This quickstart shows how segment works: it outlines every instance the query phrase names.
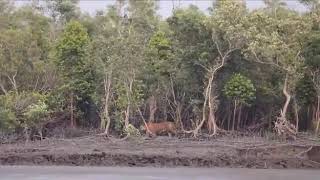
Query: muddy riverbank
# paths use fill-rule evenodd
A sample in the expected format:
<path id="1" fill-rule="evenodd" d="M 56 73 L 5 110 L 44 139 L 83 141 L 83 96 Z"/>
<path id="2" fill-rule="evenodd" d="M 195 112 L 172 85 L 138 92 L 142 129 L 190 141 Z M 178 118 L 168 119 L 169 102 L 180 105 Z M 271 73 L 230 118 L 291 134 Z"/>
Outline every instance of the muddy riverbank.
<path id="1" fill-rule="evenodd" d="M 320 143 L 315 141 L 291 142 L 285 142 L 267 141 L 261 138 L 221 138 L 209 140 L 203 140 L 179 139 L 163 137 L 159 137 L 155 139 L 133 140 L 120 141 L 116 139 L 108 139 L 103 137 L 92 136 L 70 139 L 52 139 L 28 143 L 4 144 L 0 145 L 0 165 L 58 165 L 81 166 L 119 166 L 142 167 L 233 167 L 256 168 L 272 168 L 277 169 L 288 168 L 311 169 L 320 169 Z"/>

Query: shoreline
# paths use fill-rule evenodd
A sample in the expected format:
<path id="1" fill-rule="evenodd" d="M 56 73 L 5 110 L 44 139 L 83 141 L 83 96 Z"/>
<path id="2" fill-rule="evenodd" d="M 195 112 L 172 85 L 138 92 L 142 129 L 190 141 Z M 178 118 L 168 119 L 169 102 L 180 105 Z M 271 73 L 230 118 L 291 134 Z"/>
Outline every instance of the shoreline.
<path id="1" fill-rule="evenodd" d="M 225 139 L 218 139 L 203 141 L 193 141 L 184 139 L 166 138 L 158 138 L 150 140 L 132 141 L 133 140 L 119 141 L 111 141 L 105 138 L 90 136 L 85 138 L 62 139 L 46 140 L 36 142 L 11 144 L 0 145 L 0 165 L 36 165 L 81 166 L 100 166 L 113 167 L 117 166 L 124 167 L 200 167 L 239 168 L 272 169 L 320 169 L 320 143 L 309 142 L 299 143 L 277 142 L 268 142 L 262 139 L 256 140 L 249 138 L 238 139 L 236 142 L 233 138 Z"/>

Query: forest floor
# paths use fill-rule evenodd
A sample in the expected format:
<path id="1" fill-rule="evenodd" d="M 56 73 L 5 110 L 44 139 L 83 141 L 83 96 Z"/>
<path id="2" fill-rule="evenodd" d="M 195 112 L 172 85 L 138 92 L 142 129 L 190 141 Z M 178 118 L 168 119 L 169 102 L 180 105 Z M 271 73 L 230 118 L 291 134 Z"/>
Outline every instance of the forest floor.
<path id="1" fill-rule="evenodd" d="M 107 138 L 100 136 L 87 136 L 69 139 L 49 139 L 25 143 L 0 144 L 0 165 L 60 165 L 83 166 L 117 166 L 158 167 L 180 167 L 184 166 L 193 167 L 230 167 L 253 168 L 273 168 L 277 169 L 286 168 L 315 169 L 320 169 L 320 141 L 303 139 L 289 142 L 270 140 L 264 138 L 250 137 L 222 137 L 207 139 L 170 138 L 162 136 L 152 139 L 121 140 L 113 138 Z"/>

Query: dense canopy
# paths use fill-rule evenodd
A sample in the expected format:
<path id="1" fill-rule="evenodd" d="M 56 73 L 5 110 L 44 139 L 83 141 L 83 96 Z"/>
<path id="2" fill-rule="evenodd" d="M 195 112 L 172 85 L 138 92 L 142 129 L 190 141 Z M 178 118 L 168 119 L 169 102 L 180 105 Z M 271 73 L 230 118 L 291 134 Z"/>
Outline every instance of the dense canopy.
<path id="1" fill-rule="evenodd" d="M 92 16 L 82 13 L 77 6 L 78 0 L 36 1 L 23 7 L 15 7 L 11 1 L 0 0 L 0 130 L 4 133 L 24 133 L 28 139 L 34 134 L 42 136 L 49 123 L 56 122 L 56 126 L 90 129 L 99 129 L 107 134 L 138 134 L 139 127 L 146 121 L 160 122 L 165 121 L 173 121 L 181 132 L 195 136 L 204 133 L 216 134 L 224 130 L 237 130 L 274 131 L 281 135 L 286 134 L 294 135 L 299 131 L 312 131 L 320 134 L 320 5 L 318 1 L 300 0 L 309 10 L 305 12 L 297 12 L 288 8 L 283 0 L 266 0 L 264 8 L 249 11 L 243 1 L 219 0 L 212 4 L 210 14 L 206 14 L 193 5 L 185 8 L 174 9 L 170 17 L 163 19 L 156 14 L 157 0 L 117 0 L 115 4 Z"/>

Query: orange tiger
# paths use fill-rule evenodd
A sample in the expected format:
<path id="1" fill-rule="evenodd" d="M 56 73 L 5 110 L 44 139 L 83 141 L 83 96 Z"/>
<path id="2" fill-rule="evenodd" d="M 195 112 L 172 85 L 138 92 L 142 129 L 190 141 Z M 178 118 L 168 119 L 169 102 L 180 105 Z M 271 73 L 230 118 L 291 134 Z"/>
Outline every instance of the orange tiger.
<path id="1" fill-rule="evenodd" d="M 155 123 L 149 122 L 144 126 L 142 126 L 141 130 L 146 131 L 146 134 L 149 136 L 155 136 L 165 132 L 168 133 L 169 136 L 171 136 L 171 134 L 177 134 L 177 130 L 175 124 L 172 122 L 165 122 Z M 149 132 L 147 129 L 148 126 Z"/>

